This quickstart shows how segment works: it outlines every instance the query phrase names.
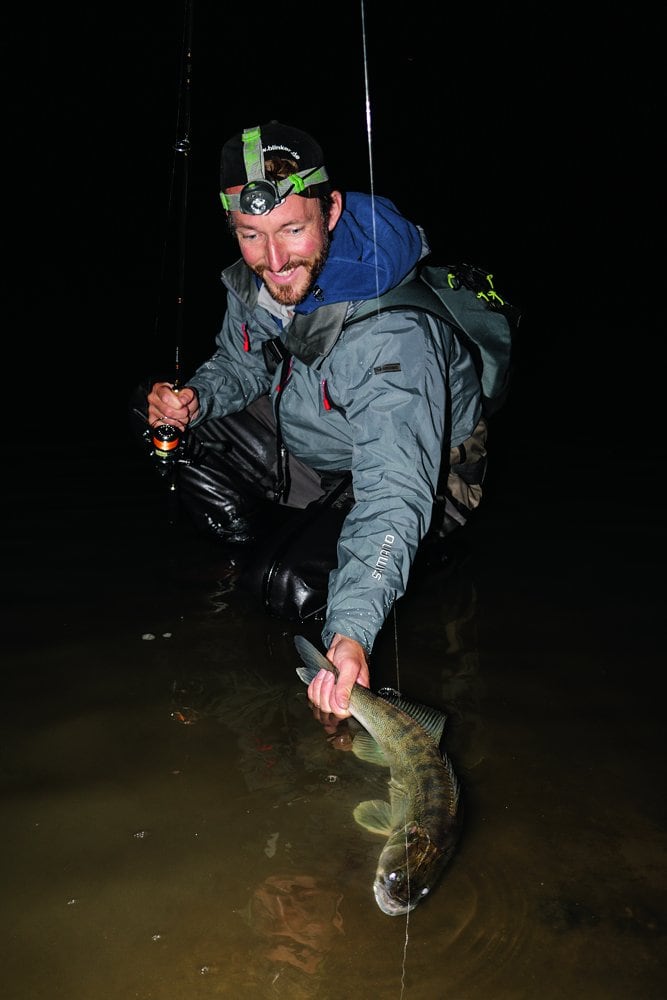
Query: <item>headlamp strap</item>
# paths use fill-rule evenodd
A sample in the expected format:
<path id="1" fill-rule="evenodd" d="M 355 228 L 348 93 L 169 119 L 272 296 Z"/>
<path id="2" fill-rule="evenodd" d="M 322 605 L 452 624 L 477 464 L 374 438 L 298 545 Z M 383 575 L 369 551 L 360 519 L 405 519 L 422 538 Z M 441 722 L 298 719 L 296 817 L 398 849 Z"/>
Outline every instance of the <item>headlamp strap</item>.
<path id="1" fill-rule="evenodd" d="M 328 179 L 328 175 L 325 167 L 321 167 L 313 170 L 306 170 L 291 175 L 287 178 L 279 182 L 277 186 L 281 197 L 285 197 L 288 193 L 300 194 L 308 187 L 322 183 Z"/>
<path id="2" fill-rule="evenodd" d="M 242 136 L 244 163 L 248 182 L 264 179 L 264 165 L 261 141 L 261 131 L 259 126 L 250 128 L 244 130 Z"/>

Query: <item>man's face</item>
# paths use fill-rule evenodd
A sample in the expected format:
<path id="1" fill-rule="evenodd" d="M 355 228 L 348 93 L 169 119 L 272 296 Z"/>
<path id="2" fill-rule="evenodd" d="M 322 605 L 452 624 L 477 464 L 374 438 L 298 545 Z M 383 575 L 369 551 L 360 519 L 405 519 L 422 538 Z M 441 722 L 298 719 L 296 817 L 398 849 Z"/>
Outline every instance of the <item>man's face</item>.
<path id="1" fill-rule="evenodd" d="M 322 270 L 327 256 L 331 233 L 342 212 L 342 198 L 340 192 L 333 192 L 331 209 L 327 223 L 323 220 L 318 200 L 305 198 L 297 195 L 289 195 L 284 203 L 265 215 L 256 216 L 236 211 L 232 213 L 234 228 L 243 258 L 248 265 L 263 281 L 272 297 L 284 306 L 296 305 L 305 299 Z M 242 188 L 232 188 L 228 193 L 234 193 Z"/>

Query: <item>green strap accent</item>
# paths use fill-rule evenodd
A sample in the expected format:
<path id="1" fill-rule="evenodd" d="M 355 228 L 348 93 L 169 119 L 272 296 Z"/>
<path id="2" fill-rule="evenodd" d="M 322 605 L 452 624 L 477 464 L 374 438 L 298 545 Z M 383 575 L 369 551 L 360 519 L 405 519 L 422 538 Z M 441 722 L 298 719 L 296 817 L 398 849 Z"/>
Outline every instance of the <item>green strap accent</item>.
<path id="1" fill-rule="evenodd" d="M 263 179 L 263 165 L 260 126 L 243 130 L 242 136 L 244 161 L 248 182 Z"/>
<path id="2" fill-rule="evenodd" d="M 484 300 L 488 302 L 495 302 L 502 306 L 505 306 L 505 301 L 492 289 L 488 294 L 481 291 L 477 293 L 477 297 Z"/>
<path id="3" fill-rule="evenodd" d="M 315 170 L 309 169 L 293 174 L 277 183 L 277 188 L 281 198 L 291 193 L 300 194 L 308 187 L 321 183 L 329 179 L 326 168 L 322 167 Z"/>
<path id="4" fill-rule="evenodd" d="M 478 299 L 482 299 L 488 302 L 494 302 L 501 306 L 506 305 L 505 300 L 500 297 L 495 290 L 493 284 L 493 275 L 488 273 L 485 277 L 489 287 L 489 292 L 480 291 L 476 293 Z M 450 289 L 455 290 L 459 287 L 455 273 L 450 271 L 447 276 L 447 282 Z"/>
<path id="5" fill-rule="evenodd" d="M 493 274 L 487 274 L 486 277 L 490 289 L 488 293 L 481 291 L 477 293 L 477 297 L 488 302 L 495 302 L 504 307 L 505 302 L 496 292 L 493 285 Z M 451 288 L 451 281 L 450 286 Z"/>
<path id="6" fill-rule="evenodd" d="M 315 170 L 307 170 L 294 174 L 278 182 L 276 186 L 279 195 L 282 199 L 292 193 L 300 194 L 308 187 L 321 183 L 329 179 L 326 168 L 322 167 Z M 240 210 L 240 194 L 229 195 L 224 192 L 220 192 L 221 203 L 225 211 Z"/>

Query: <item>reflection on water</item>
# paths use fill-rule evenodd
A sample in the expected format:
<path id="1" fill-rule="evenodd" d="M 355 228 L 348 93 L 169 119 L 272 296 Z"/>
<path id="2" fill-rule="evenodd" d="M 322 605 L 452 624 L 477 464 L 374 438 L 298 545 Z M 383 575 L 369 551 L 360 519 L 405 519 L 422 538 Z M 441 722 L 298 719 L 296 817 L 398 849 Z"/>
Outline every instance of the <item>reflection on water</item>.
<path id="1" fill-rule="evenodd" d="M 3 996 L 10 1000 L 181 1000 L 185 998 L 339 998 L 342 993 L 409 1000 L 524 1000 L 561 998 L 661 1000 L 667 993 L 663 959 L 665 879 L 662 715 L 657 695 L 662 648 L 657 639 L 658 597 L 650 583 L 652 545 L 632 545 L 639 522 L 655 541 L 657 527 L 648 508 L 635 520 L 626 508 L 605 524 L 592 499 L 582 495 L 575 523 L 553 525 L 550 488 L 535 484 L 532 512 L 512 506 L 511 485 L 491 501 L 455 564 L 416 581 L 376 646 L 373 679 L 447 711 L 446 745 L 463 786 L 465 821 L 459 850 L 434 892 L 408 919 L 385 917 L 373 901 L 372 882 L 381 842 L 353 821 L 357 802 L 386 795 L 386 774 L 350 754 L 347 726 L 330 739 L 309 710 L 291 637 L 298 630 L 317 642 L 317 628 L 306 631 L 255 613 L 227 584 L 223 567 L 192 539 L 155 530 L 159 500 L 140 469 L 126 470 L 138 490 L 100 488 L 101 470 L 64 469 L 48 509 L 21 496 L 5 525 L 11 568 L 3 663 Z"/>
<path id="2" fill-rule="evenodd" d="M 278 995 L 278 980 L 281 995 L 298 997 L 317 996 L 319 989 L 319 975 L 322 971 L 324 958 L 333 948 L 339 935 L 344 933 L 341 905 L 343 898 L 336 888 L 311 875 L 286 873 L 268 876 L 254 891 L 245 916 L 248 924 L 261 943 L 254 969 L 262 977 L 254 984 L 258 993 L 270 986 L 264 977 L 269 972 L 271 986 Z M 250 983 L 240 984 L 240 989 L 248 990 Z"/>

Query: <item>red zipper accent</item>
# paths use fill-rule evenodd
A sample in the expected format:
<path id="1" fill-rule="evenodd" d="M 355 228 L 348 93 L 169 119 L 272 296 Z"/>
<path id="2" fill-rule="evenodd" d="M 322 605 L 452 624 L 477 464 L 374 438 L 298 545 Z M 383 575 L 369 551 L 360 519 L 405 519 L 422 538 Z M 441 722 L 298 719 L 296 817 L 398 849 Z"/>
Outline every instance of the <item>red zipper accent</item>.
<path id="1" fill-rule="evenodd" d="M 246 353 L 250 351 L 250 342 L 247 325 L 244 321 L 241 326 L 241 330 L 243 335 L 243 349 Z"/>
<path id="2" fill-rule="evenodd" d="M 279 393 L 285 386 L 288 382 L 291 375 L 294 362 L 293 356 L 289 358 L 289 362 L 287 367 L 287 371 L 284 373 L 284 377 L 281 377 L 275 388 L 276 393 Z"/>
<path id="3" fill-rule="evenodd" d="M 330 411 L 332 408 L 332 404 L 329 398 L 326 378 L 321 381 L 322 396 L 322 400 L 323 406 L 326 411 Z"/>

